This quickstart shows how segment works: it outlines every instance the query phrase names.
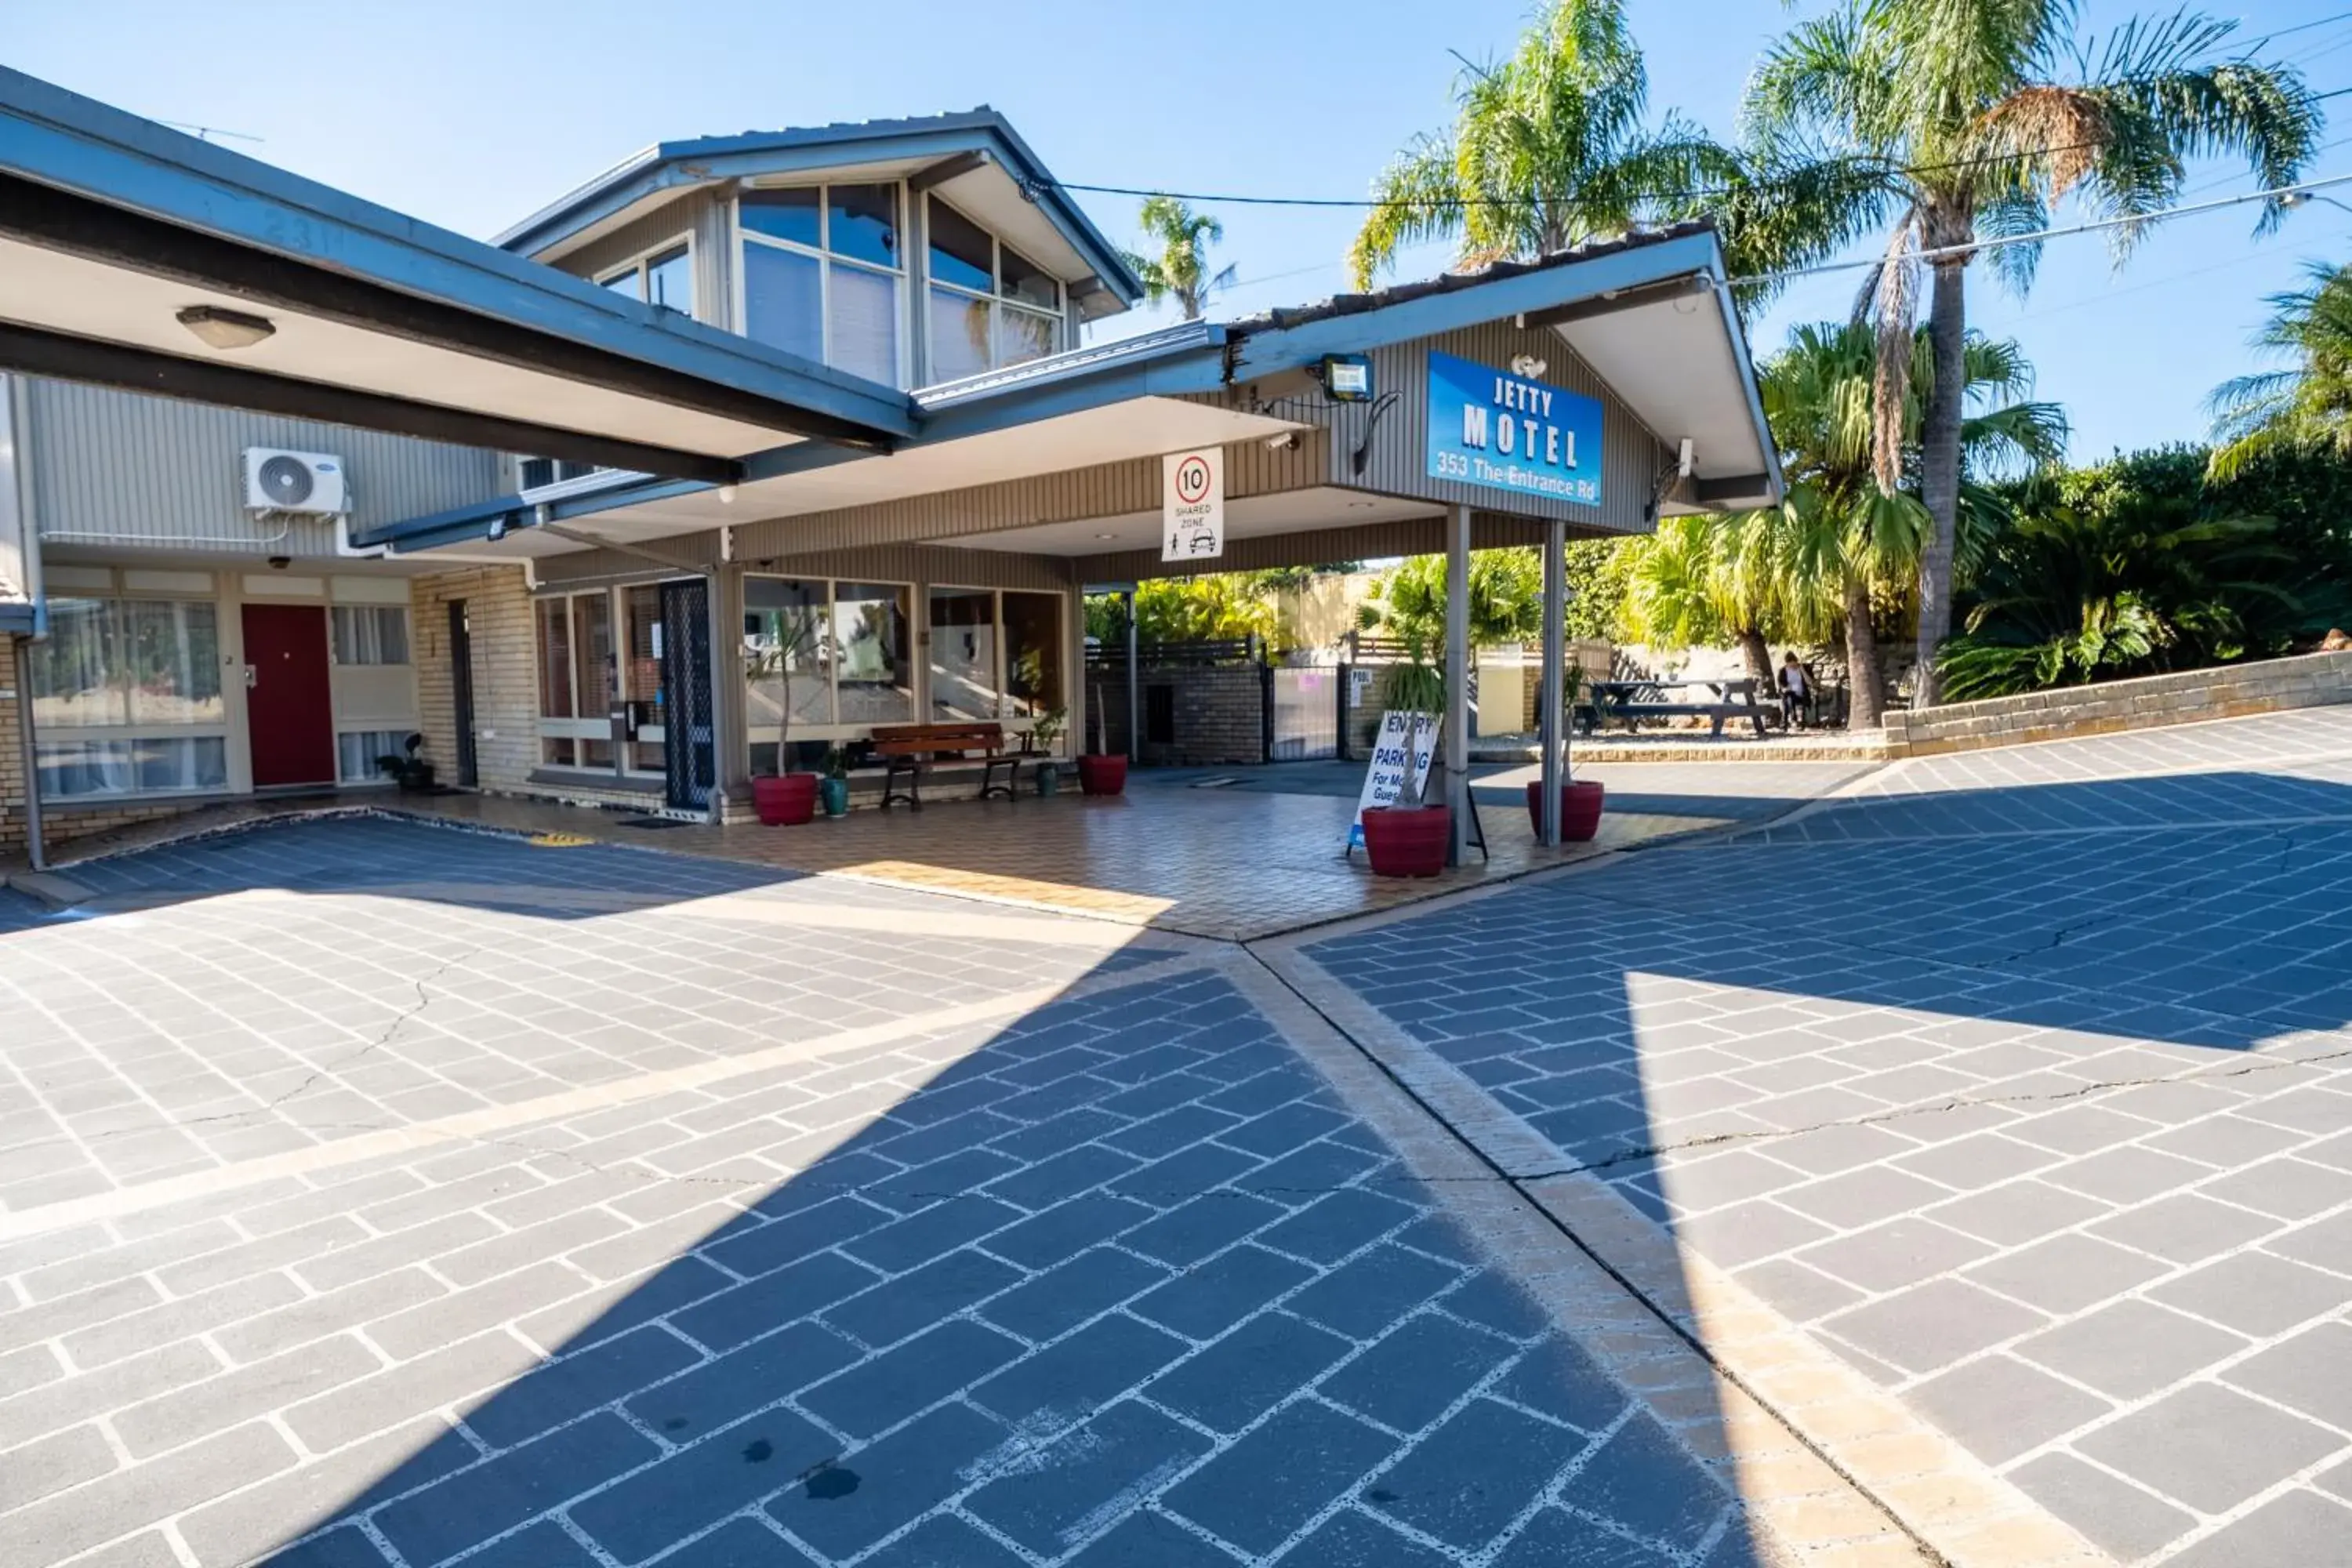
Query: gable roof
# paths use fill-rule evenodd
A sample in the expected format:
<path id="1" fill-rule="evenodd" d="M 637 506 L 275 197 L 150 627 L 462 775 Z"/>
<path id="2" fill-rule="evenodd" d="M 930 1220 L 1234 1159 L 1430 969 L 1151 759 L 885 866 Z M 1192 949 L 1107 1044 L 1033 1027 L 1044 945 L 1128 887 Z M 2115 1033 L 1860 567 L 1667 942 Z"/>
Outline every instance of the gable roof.
<path id="1" fill-rule="evenodd" d="M 1107 239 L 1001 113 L 984 105 L 968 111 L 851 122 L 659 142 L 617 163 L 497 236 L 491 243 L 519 254 L 538 255 L 655 195 L 731 178 L 832 167 L 875 160 L 928 160 L 942 165 L 975 154 L 997 164 L 1122 301 L 1132 306 L 1144 291 L 1119 248 Z"/>

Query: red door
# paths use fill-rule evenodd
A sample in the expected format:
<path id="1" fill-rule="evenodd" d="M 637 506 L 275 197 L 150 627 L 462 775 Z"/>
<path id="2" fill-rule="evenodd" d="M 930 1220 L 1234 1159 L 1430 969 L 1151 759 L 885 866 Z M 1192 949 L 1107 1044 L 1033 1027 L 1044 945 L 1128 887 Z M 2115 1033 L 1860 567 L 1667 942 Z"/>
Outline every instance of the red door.
<path id="1" fill-rule="evenodd" d="M 253 783 L 257 788 L 333 783 L 336 773 L 325 610 L 320 606 L 247 604 L 242 616 L 245 659 L 252 673 L 247 700 Z"/>

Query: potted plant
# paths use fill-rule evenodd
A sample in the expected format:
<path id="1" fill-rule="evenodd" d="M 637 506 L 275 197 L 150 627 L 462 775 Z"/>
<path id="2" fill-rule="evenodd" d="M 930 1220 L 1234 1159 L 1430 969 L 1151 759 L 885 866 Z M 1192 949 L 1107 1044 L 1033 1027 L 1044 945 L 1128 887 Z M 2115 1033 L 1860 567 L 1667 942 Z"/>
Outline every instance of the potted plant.
<path id="1" fill-rule="evenodd" d="M 1452 830 L 1450 807 L 1443 804 L 1428 804 L 1415 758 L 1404 758 L 1402 785 L 1394 804 L 1367 807 L 1361 813 L 1362 831 L 1368 858 L 1375 874 L 1391 877 L 1427 877 L 1438 875 L 1444 868 Z M 1443 715 L 1446 709 L 1444 673 L 1426 663 L 1416 647 L 1409 663 L 1391 669 L 1384 705 L 1391 710 Z"/>
<path id="2" fill-rule="evenodd" d="M 1603 811 L 1605 790 L 1601 783 L 1575 781 L 1572 775 L 1572 749 L 1569 740 L 1584 680 L 1582 667 L 1570 662 L 1563 671 L 1561 723 L 1562 775 L 1559 786 L 1559 817 L 1562 842 L 1585 842 L 1594 838 Z M 1539 841 L 1542 831 L 1541 778 L 1528 782 L 1526 798 L 1532 830 Z"/>
<path id="3" fill-rule="evenodd" d="M 1053 753 L 1066 728 L 1066 710 L 1057 707 L 1038 714 L 1029 733 L 1026 747 L 1045 753 L 1035 768 L 1035 790 L 1041 797 L 1057 795 L 1060 779 L 1060 762 Z"/>
<path id="4" fill-rule="evenodd" d="M 1127 777 L 1129 757 L 1107 752 L 1107 714 L 1103 706 L 1100 681 L 1093 683 L 1089 711 L 1093 723 L 1095 747 L 1076 759 L 1082 793 L 1087 795 L 1117 795 L 1122 794 Z M 1135 715 L 1129 714 L 1130 726 L 1135 722 Z"/>
<path id="5" fill-rule="evenodd" d="M 827 748 L 824 766 L 824 775 L 817 787 L 818 796 L 827 818 L 839 818 L 847 813 L 849 801 L 847 753 L 842 745 L 835 743 Z"/>
<path id="6" fill-rule="evenodd" d="M 791 630 L 765 646 L 746 648 L 746 670 L 751 680 L 775 679 L 781 682 L 780 729 L 774 773 L 754 775 L 751 781 L 754 808 L 758 821 L 767 826 L 807 824 L 814 815 L 818 787 L 817 776 L 792 771 L 789 731 L 792 716 L 792 672 L 794 662 L 813 646 L 817 637 L 817 618 L 812 615 L 777 622 L 780 630 L 788 626 Z"/>

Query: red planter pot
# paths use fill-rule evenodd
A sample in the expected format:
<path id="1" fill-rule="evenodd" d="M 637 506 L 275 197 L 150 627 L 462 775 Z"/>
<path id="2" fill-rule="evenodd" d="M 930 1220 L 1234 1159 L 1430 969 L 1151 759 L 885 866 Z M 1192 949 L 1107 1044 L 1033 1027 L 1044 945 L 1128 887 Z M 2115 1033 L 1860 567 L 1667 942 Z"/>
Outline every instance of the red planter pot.
<path id="1" fill-rule="evenodd" d="M 760 824 L 772 826 L 807 824 L 813 819 L 817 795 L 818 775 L 812 773 L 792 773 L 781 775 L 757 775 L 751 781 L 755 812 Z"/>
<path id="2" fill-rule="evenodd" d="M 1117 795 L 1122 794 L 1127 780 L 1129 758 L 1118 754 L 1082 754 L 1076 761 L 1082 791 L 1086 795 Z"/>
<path id="3" fill-rule="evenodd" d="M 1595 836 L 1604 808 L 1604 785 L 1600 782 L 1567 782 L 1559 786 L 1561 836 L 1563 842 L 1589 841 Z M 1532 831 L 1540 841 L 1542 800 L 1540 781 L 1531 781 L 1527 784 L 1526 798 Z"/>
<path id="4" fill-rule="evenodd" d="M 1362 828 L 1368 858 L 1374 874 L 1391 877 L 1434 877 L 1444 870 L 1450 840 L 1451 809 L 1442 805 L 1425 805 L 1420 808 L 1367 807 L 1362 814 Z"/>

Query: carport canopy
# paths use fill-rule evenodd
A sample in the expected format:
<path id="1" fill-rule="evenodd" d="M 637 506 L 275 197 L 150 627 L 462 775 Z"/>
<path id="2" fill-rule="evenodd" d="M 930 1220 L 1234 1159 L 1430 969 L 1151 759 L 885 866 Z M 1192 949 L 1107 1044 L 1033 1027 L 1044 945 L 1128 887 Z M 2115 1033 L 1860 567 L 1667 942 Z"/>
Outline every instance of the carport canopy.
<path id="1" fill-rule="evenodd" d="M 914 431 L 908 397 L 362 200 L 15 71 L 0 68 L 0 368 L 709 484 L 734 484 L 753 458 L 814 443 L 878 454 Z"/>

